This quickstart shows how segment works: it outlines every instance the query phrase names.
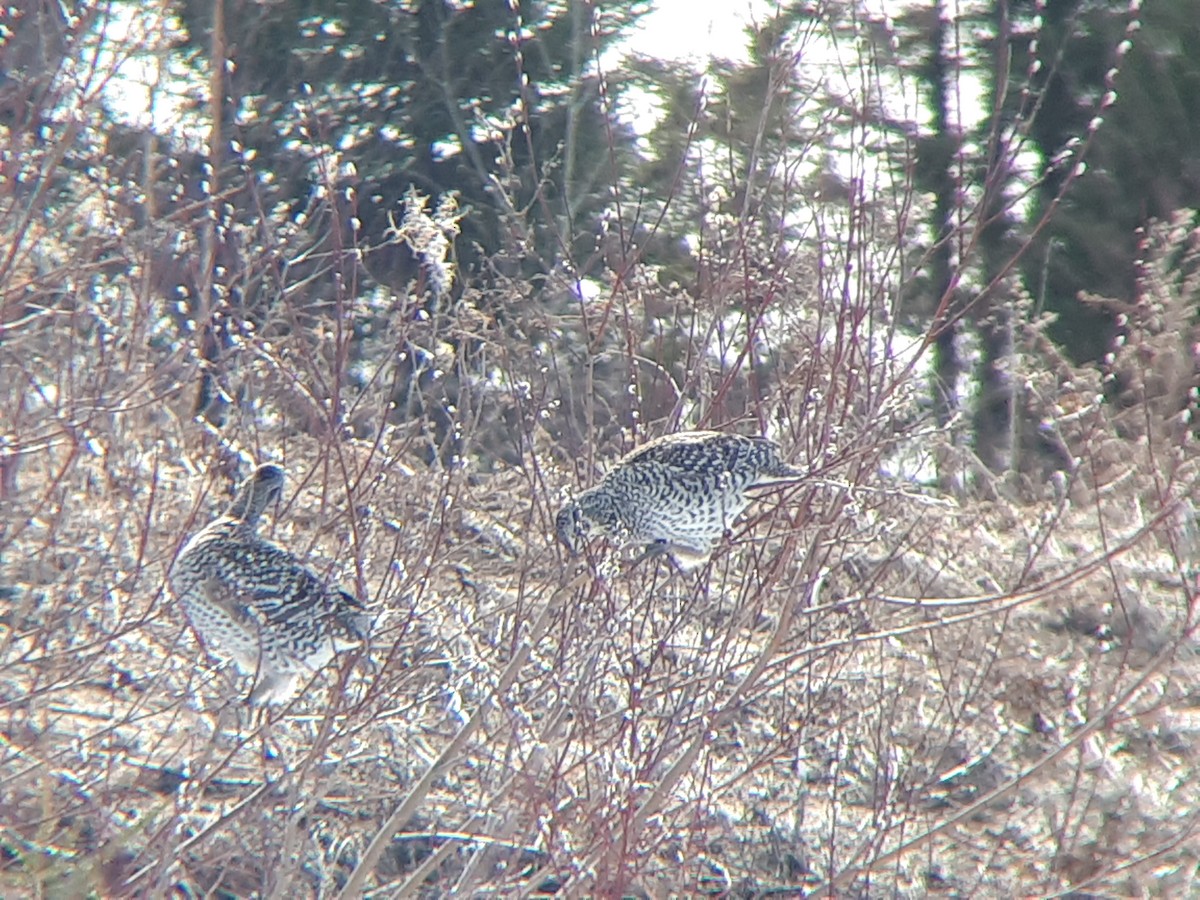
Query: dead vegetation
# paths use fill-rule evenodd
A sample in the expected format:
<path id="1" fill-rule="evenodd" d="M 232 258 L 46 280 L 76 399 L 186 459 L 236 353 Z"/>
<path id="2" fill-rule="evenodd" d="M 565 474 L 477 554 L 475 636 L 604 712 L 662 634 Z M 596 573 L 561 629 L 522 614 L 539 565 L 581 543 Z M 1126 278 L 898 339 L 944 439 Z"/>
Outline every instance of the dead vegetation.
<path id="1" fill-rule="evenodd" d="M 858 418 L 832 368 L 825 370 L 823 401 L 799 412 L 783 398 L 816 394 L 798 379 L 822 380 L 819 345 L 758 407 L 815 477 L 758 503 L 699 578 L 682 577 L 665 563 L 629 567 L 603 549 L 574 566 L 553 545 L 549 523 L 563 492 L 576 482 L 568 456 L 532 416 L 515 466 L 430 465 L 411 431 L 381 423 L 375 440 L 318 440 L 290 430 L 273 411 L 305 387 L 286 372 L 287 343 L 251 345 L 263 375 L 221 432 L 190 420 L 186 387 L 138 402 L 159 362 L 149 350 L 117 342 L 101 388 L 86 356 L 105 350 L 98 333 L 77 318 L 22 330 L 5 341 L 8 473 L 3 504 L 3 882 L 5 895 L 164 895 L 176 889 L 222 896 L 393 895 L 468 892 L 662 895 L 825 891 L 852 895 L 1095 892 L 1133 896 L 1194 891 L 1197 736 L 1189 434 L 1158 413 L 1140 435 L 1119 434 L 1113 405 L 1092 396 L 1078 466 L 1032 498 L 950 501 L 879 473 L 901 442 L 931 450 L 936 437 L 912 431 L 879 437 L 869 414 Z M 320 676 L 291 708 L 254 716 L 228 673 L 205 659 L 163 585 L 179 543 L 218 508 L 253 459 L 282 460 L 294 479 L 272 534 L 370 600 L 384 618 L 368 649 Z M 1145 338 L 1132 326 L 1119 359 L 1147 355 Z M 874 395 L 887 398 L 890 368 L 877 367 Z M 830 409 L 855 430 L 834 443 Z M 1058 404 L 1084 401 L 1061 384 Z"/>

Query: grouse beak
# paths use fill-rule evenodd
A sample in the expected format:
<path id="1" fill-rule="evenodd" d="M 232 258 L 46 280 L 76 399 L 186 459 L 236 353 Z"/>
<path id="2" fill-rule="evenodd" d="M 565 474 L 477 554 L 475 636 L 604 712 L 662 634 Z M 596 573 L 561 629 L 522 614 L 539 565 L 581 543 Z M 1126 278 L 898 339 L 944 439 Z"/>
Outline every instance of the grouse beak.
<path id="1" fill-rule="evenodd" d="M 555 536 L 560 544 L 566 549 L 571 558 L 579 556 L 581 542 L 577 524 L 578 513 L 569 506 L 563 508 L 556 517 L 555 524 Z"/>

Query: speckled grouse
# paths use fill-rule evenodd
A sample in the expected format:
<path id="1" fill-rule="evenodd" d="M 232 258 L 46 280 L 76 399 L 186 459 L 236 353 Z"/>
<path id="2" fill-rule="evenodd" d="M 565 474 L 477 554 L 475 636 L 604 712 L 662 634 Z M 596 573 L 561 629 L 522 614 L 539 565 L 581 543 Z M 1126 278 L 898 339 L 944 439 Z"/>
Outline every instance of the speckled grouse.
<path id="1" fill-rule="evenodd" d="M 170 576 L 170 586 L 203 645 L 215 655 L 235 663 L 243 673 L 254 678 L 251 703 L 286 703 L 295 695 L 298 679 L 327 665 L 338 651 L 356 645 L 366 638 L 372 620 L 360 602 L 345 591 L 332 587 L 286 550 L 258 536 L 258 523 L 265 509 L 280 497 L 285 477 L 281 467 L 262 464 L 241 487 L 226 511 L 191 539 L 179 555 Z"/>
<path id="2" fill-rule="evenodd" d="M 556 514 L 557 536 L 575 556 L 587 538 L 600 533 L 619 542 L 644 544 L 648 554 L 668 552 L 683 569 L 706 563 L 719 539 L 754 498 L 749 491 L 775 483 L 797 481 L 805 473 L 781 461 L 779 446 L 768 439 L 707 431 L 674 433 L 653 440 L 629 453 L 594 487 L 581 493 Z"/>

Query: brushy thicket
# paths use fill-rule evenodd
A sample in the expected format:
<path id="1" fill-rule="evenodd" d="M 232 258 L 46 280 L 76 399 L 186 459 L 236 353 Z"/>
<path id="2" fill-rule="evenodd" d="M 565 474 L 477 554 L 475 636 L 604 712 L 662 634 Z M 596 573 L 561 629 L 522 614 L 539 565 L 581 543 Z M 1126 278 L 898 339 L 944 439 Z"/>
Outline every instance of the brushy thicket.
<path id="1" fill-rule="evenodd" d="M 948 499 L 906 477 L 948 447 L 921 415 L 920 340 L 896 332 L 891 302 L 898 285 L 862 242 L 834 242 L 807 257 L 771 228 L 736 219 L 708 221 L 707 286 L 689 294 L 636 266 L 588 302 L 567 279 L 533 299 L 509 260 L 495 259 L 487 283 L 444 266 L 456 211 L 412 196 L 396 231 L 424 266 L 409 290 L 354 292 L 356 256 L 329 251 L 318 274 L 339 286 L 333 307 L 305 304 L 303 285 L 259 288 L 255 306 L 220 308 L 229 338 L 218 361 L 201 359 L 197 328 L 155 288 L 155 242 L 197 240 L 182 218 L 133 230 L 114 197 L 121 178 L 98 162 L 88 171 L 63 167 L 68 147 L 10 127 L 12 147 L 0 215 L 7 250 L 0 262 L 0 890 L 7 896 L 385 896 L 782 894 L 1020 896 L 1061 892 L 1183 896 L 1196 892 L 1200 689 L 1194 659 L 1191 393 L 1197 235 L 1172 222 L 1147 237 L 1144 303 L 1125 313 L 1123 338 L 1102 372 L 1073 367 L 1057 355 L 1036 321 L 1021 335 L 1011 368 L 1026 420 L 1024 477 Z M 255 461 L 284 463 L 292 479 L 269 535 L 366 599 L 381 616 L 371 644 L 315 678 L 292 706 L 256 714 L 243 707 L 244 686 L 204 655 L 164 585 L 183 540 L 214 515 Z M 759 501 L 697 577 L 651 561 L 630 568 L 610 548 L 573 562 L 552 541 L 557 505 L 641 439 L 688 426 L 770 433 L 813 477 Z M 193 414 L 205 371 L 228 402 L 219 426 Z M 31 193 L 68 180 L 83 199 L 64 208 Z M 281 231 L 272 238 L 293 259 L 299 235 Z M 466 281 L 456 295 L 432 290 L 450 275 Z"/>

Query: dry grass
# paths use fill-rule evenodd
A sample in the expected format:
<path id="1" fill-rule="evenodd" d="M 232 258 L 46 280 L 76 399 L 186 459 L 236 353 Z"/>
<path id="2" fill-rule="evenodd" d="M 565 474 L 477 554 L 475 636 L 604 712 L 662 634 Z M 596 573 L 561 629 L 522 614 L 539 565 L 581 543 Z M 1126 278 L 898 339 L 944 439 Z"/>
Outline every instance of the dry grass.
<path id="1" fill-rule="evenodd" d="M 552 440 L 534 428 L 519 466 L 427 466 L 419 441 L 318 441 L 268 422 L 269 385 L 219 433 L 180 414 L 188 395 L 102 408 L 88 378 L 58 380 L 54 402 L 30 402 L 36 365 L 9 355 L 6 406 L 26 410 L 3 506 L 2 773 L 5 895 L 164 895 L 176 887 L 224 896 L 332 896 L 353 877 L 382 895 L 483 891 L 522 894 L 560 886 L 570 894 L 829 891 L 854 895 L 1052 893 L 1070 889 L 1131 896 L 1194 891 L 1197 728 L 1192 596 L 1177 501 L 1191 491 L 1186 470 L 1149 469 L 1154 438 L 1126 441 L 1125 475 L 1094 491 L 1082 476 L 1056 499 L 949 502 L 876 474 L 889 444 L 863 437 L 824 457 L 818 479 L 763 500 L 699 577 L 683 578 L 666 564 L 629 567 L 608 553 L 572 565 L 553 546 L 548 525 L 561 491 L 574 482 Z M 255 718 L 240 704 L 245 688 L 205 658 L 164 588 L 165 575 L 183 538 L 222 505 L 234 481 L 207 461 L 246 462 L 269 455 L 286 463 L 293 480 L 272 535 L 368 598 L 385 617 L 369 648 L 316 679 L 293 706 Z M 109 383 L 151 383 L 154 361 L 142 360 Z M 21 335 L 26 342 L 68 341 L 70 328 Z"/>

